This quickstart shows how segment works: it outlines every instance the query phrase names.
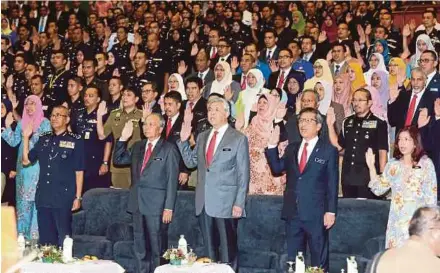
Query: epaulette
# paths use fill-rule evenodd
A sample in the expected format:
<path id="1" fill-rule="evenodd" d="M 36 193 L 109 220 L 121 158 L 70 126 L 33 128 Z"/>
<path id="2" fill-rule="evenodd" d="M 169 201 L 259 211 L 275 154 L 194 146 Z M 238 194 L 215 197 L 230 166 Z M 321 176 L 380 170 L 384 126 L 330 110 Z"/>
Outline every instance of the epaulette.
<path id="1" fill-rule="evenodd" d="M 52 131 L 47 131 L 42 133 L 41 132 L 40 137 L 46 136 L 49 136 L 53 134 Z"/>
<path id="2" fill-rule="evenodd" d="M 68 132 L 68 135 L 76 139 L 81 139 L 81 135 L 80 134 L 76 134 L 71 132 Z"/>
<path id="3" fill-rule="evenodd" d="M 117 108 L 111 111 L 112 112 L 116 112 L 122 110 L 121 108 Z"/>

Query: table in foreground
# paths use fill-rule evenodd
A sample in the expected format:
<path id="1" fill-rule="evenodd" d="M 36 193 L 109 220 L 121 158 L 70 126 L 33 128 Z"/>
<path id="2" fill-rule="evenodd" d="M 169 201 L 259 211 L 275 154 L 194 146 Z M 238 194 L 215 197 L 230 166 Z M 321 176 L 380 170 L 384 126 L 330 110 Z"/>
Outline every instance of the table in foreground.
<path id="1" fill-rule="evenodd" d="M 154 272 L 155 273 L 211 273 L 234 273 L 234 271 L 229 265 L 223 264 L 210 263 L 210 264 L 195 263 L 192 265 L 183 265 L 179 266 L 167 264 L 156 268 Z"/>
<path id="2" fill-rule="evenodd" d="M 106 260 L 99 260 L 95 261 L 79 261 L 74 263 L 68 264 L 56 264 L 37 262 L 30 262 L 25 264 L 22 268 L 21 273 L 94 273 L 98 272 L 113 273 L 124 273 L 125 271 L 120 265 L 112 261 Z"/>

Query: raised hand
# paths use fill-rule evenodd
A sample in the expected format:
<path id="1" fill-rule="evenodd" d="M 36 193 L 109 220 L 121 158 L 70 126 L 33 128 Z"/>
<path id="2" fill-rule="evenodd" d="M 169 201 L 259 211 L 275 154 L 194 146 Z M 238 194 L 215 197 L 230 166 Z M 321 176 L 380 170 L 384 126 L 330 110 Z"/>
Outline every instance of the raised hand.
<path id="1" fill-rule="evenodd" d="M 26 127 L 22 128 L 22 135 L 24 138 L 28 138 L 32 135 L 33 131 L 33 122 L 31 121 Z"/>
<path id="2" fill-rule="evenodd" d="M 421 128 L 425 126 L 429 123 L 430 119 L 430 116 L 428 116 L 428 109 L 426 108 L 421 108 L 420 111 L 418 119 L 418 128 Z"/>
<path id="3" fill-rule="evenodd" d="M 122 131 L 120 139 L 122 141 L 127 141 L 130 137 L 131 139 L 132 133 L 133 135 L 133 131 L 134 125 L 133 127 L 133 122 L 134 121 L 130 120 L 126 122 Z"/>
<path id="4" fill-rule="evenodd" d="M 17 96 L 13 95 L 9 98 L 12 104 L 13 109 L 15 110 L 18 106 L 19 102 L 16 97 Z"/>
<path id="5" fill-rule="evenodd" d="M 275 60 L 271 59 L 269 62 L 269 67 L 272 72 L 275 72 L 279 70 L 279 67 Z"/>
<path id="6" fill-rule="evenodd" d="M 302 93 L 300 93 L 297 97 L 295 104 L 296 113 L 297 113 L 298 115 L 301 110 L 301 105 Z"/>
<path id="7" fill-rule="evenodd" d="M 346 14 L 345 20 L 348 25 L 353 19 L 353 17 L 351 13 L 350 12 Z"/>
<path id="8" fill-rule="evenodd" d="M 359 42 L 355 41 L 354 44 L 355 51 L 356 53 L 360 53 L 361 49 Z"/>
<path id="9" fill-rule="evenodd" d="M 372 150 L 373 149 L 369 148 L 368 149 L 365 155 L 366 159 L 366 162 L 369 169 L 375 169 L 375 155 Z"/>
<path id="10" fill-rule="evenodd" d="M 365 29 L 365 35 L 368 36 L 370 35 L 372 31 L 372 27 L 371 24 L 368 24 Z"/>
<path id="11" fill-rule="evenodd" d="M 10 126 L 13 124 L 14 120 L 13 114 L 14 113 L 10 112 L 6 115 L 5 124 L 6 128 L 12 127 Z"/>
<path id="12" fill-rule="evenodd" d="M 199 51 L 197 43 L 195 43 L 192 45 L 191 52 L 191 56 L 195 56 L 197 55 Z"/>
<path id="13" fill-rule="evenodd" d="M 229 85 L 225 88 L 224 92 L 224 96 L 227 101 L 231 101 L 233 97 L 234 94 L 233 93 L 230 85 Z"/>
<path id="14" fill-rule="evenodd" d="M 190 107 L 187 107 L 184 112 L 184 122 L 190 124 L 191 124 L 191 123 L 193 119 L 193 113 Z"/>
<path id="15" fill-rule="evenodd" d="M 336 120 L 334 109 L 333 107 L 329 107 L 329 108 L 326 115 L 326 120 L 327 124 L 329 127 L 333 126 Z"/>
<path id="16" fill-rule="evenodd" d="M 242 114 L 237 116 L 235 123 L 235 128 L 236 130 L 240 130 L 244 127 L 245 121 L 245 117 L 243 112 Z"/>
<path id="17" fill-rule="evenodd" d="M 195 41 L 196 35 L 195 31 L 191 31 L 189 38 L 189 43 L 193 43 Z"/>
<path id="18" fill-rule="evenodd" d="M 434 103 L 434 111 L 436 118 L 440 118 L 440 98 L 437 98 Z"/>
<path id="19" fill-rule="evenodd" d="M 231 63 L 231 67 L 235 72 L 236 70 L 239 66 L 238 58 L 235 56 L 233 57 L 232 58 Z"/>
<path id="20" fill-rule="evenodd" d="M 182 125 L 181 131 L 180 134 L 180 140 L 183 142 L 189 139 L 189 138 L 191 134 L 191 123 L 189 122 L 184 122 Z"/>
<path id="21" fill-rule="evenodd" d="M 79 77 L 83 77 L 83 73 L 82 64 L 79 64 L 77 70 L 77 76 Z"/>
<path id="22" fill-rule="evenodd" d="M 285 103 L 281 103 L 276 110 L 276 114 L 275 118 L 278 119 L 282 119 L 286 116 L 287 112 L 286 104 Z"/>
<path id="23" fill-rule="evenodd" d="M 134 33 L 138 33 L 139 27 L 139 22 L 136 22 L 133 26 L 133 31 Z"/>
<path id="24" fill-rule="evenodd" d="M 183 75 L 187 72 L 188 67 L 185 62 L 186 61 L 182 60 L 178 63 L 178 71 L 177 69 L 178 74 Z"/>
<path id="25" fill-rule="evenodd" d="M 135 33 L 134 36 L 134 42 L 133 40 L 134 45 L 140 45 L 142 42 L 142 38 L 140 34 L 139 33 Z"/>
<path id="26" fill-rule="evenodd" d="M 411 35 L 411 32 L 409 24 L 406 24 L 403 28 L 402 33 L 403 37 L 407 38 L 408 37 Z"/>
<path id="27" fill-rule="evenodd" d="M 131 61 L 133 61 L 137 52 L 137 50 L 133 44 L 130 48 L 129 57 Z"/>
<path id="28" fill-rule="evenodd" d="M 6 83 L 6 89 L 12 89 L 14 83 L 14 79 L 12 74 L 8 76 Z"/>
<path id="29" fill-rule="evenodd" d="M 118 68 L 115 68 L 112 74 L 112 76 L 116 77 L 120 77 L 121 76 Z"/>
<path id="30" fill-rule="evenodd" d="M 28 41 L 25 42 L 23 47 L 24 51 L 28 52 L 31 48 L 30 42 Z"/>
<path id="31" fill-rule="evenodd" d="M 275 126 L 271 132 L 268 142 L 268 145 L 274 146 L 278 145 L 280 138 L 280 130 L 279 126 Z"/>
<path id="32" fill-rule="evenodd" d="M 390 96 L 390 102 L 394 102 L 397 98 L 399 95 L 400 91 L 398 87 L 396 86 L 390 86 L 389 92 Z"/>
<path id="33" fill-rule="evenodd" d="M 105 101 L 101 101 L 99 104 L 97 112 L 97 115 L 102 117 L 102 116 L 106 115 L 108 111 L 106 106 L 106 102 Z"/>
<path id="34" fill-rule="evenodd" d="M 412 34 L 415 30 L 416 30 L 417 26 L 415 19 L 411 19 L 409 25 L 409 27 Z"/>
<path id="35" fill-rule="evenodd" d="M 320 43 L 324 42 L 327 38 L 327 36 L 326 31 L 321 31 L 319 34 L 318 39 L 318 43 Z"/>
<path id="36" fill-rule="evenodd" d="M 152 112 L 150 106 L 149 107 L 148 103 L 144 103 L 146 104 L 142 105 L 142 115 L 143 119 L 146 119 Z"/>
<path id="37" fill-rule="evenodd" d="M 111 35 L 111 30 L 109 26 L 107 26 L 106 28 L 105 26 L 105 31 L 104 32 L 106 39 L 107 41 L 108 39 Z"/>

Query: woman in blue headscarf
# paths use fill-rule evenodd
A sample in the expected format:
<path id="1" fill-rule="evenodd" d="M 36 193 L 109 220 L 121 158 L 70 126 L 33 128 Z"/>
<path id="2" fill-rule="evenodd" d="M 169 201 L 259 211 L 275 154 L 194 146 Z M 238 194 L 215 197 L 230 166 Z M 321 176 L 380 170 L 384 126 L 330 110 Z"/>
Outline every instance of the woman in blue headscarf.
<path id="1" fill-rule="evenodd" d="M 286 106 L 288 110 L 289 113 L 295 113 L 296 111 L 295 107 L 297 98 L 299 94 L 303 91 L 306 78 L 304 74 L 302 73 L 290 73 L 289 77 L 287 79 L 287 90 L 285 90 L 287 94 L 287 102 Z"/>
<path id="2" fill-rule="evenodd" d="M 374 46 L 374 51 L 375 53 L 379 53 L 383 56 L 385 64 L 388 67 L 389 62 L 391 58 L 389 48 L 386 40 L 382 39 L 379 39 L 375 41 Z"/>

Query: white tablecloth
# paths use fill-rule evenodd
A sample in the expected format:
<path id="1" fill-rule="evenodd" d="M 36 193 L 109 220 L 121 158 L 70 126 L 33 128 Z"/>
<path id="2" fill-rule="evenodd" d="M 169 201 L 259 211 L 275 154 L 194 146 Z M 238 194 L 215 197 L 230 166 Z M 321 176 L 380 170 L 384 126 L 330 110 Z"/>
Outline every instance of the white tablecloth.
<path id="1" fill-rule="evenodd" d="M 158 267 L 155 269 L 154 273 L 186 273 L 234 273 L 234 271 L 229 265 L 223 264 L 218 264 L 214 263 L 210 264 L 205 264 L 195 263 L 192 265 L 183 265 L 179 266 L 171 265 L 169 264 Z"/>
<path id="2" fill-rule="evenodd" d="M 98 272 L 113 273 L 122 273 L 126 271 L 118 264 L 112 261 L 104 260 L 98 260 L 96 261 L 80 261 L 70 264 L 54 264 L 38 262 L 30 262 L 25 264 L 22 268 L 21 273 L 94 273 Z"/>

